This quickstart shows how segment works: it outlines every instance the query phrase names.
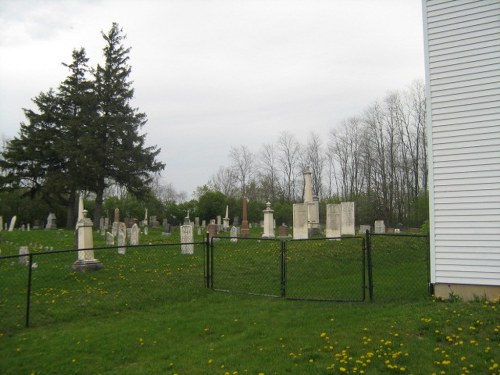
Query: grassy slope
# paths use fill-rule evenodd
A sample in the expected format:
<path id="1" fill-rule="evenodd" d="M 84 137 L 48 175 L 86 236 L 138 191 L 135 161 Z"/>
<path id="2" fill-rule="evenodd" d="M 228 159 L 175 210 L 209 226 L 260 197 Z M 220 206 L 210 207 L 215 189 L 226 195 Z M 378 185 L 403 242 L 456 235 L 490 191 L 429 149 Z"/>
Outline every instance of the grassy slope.
<path id="1" fill-rule="evenodd" d="M 263 297 L 217 293 L 203 288 L 182 278 L 187 272 L 198 272 L 190 267 L 191 263 L 179 267 L 161 268 L 162 282 L 152 276 L 156 274 L 150 264 L 143 270 L 136 264 L 111 268 L 112 257 L 103 261 L 105 268 L 99 274 L 68 276 L 67 270 L 59 280 L 56 268 L 44 277 L 43 271 L 49 266 L 42 263 L 38 270 L 39 284 L 47 281 L 46 287 L 35 289 L 40 295 L 34 297 L 33 328 L 0 330 L 0 374 L 234 374 L 283 374 L 376 373 L 451 374 L 468 373 L 499 374 L 500 326 L 499 304 L 482 301 L 472 303 L 442 302 L 424 298 L 400 303 L 327 303 L 291 301 Z M 91 293 L 99 290 L 95 287 L 112 289 L 118 281 L 128 283 L 129 297 L 116 304 L 112 294 L 106 294 L 91 301 L 77 299 L 80 284 Z M 32 243 L 48 241 L 57 248 L 68 248 L 72 236 L 64 231 L 52 239 L 48 231 L 30 233 Z M 16 245 L 2 244 L 2 254 L 14 251 L 20 239 L 12 238 Z M 17 311 L 2 310 L 2 319 L 10 319 L 9 313 L 23 316 L 23 306 Z M 0 280 L 4 284 L 8 281 L 3 274 Z M 56 286 L 51 291 L 49 280 Z M 134 259 L 129 250 L 127 259 Z M 77 277 L 80 282 L 74 283 L 72 277 Z M 4 241 L 10 235 L 3 233 Z M 58 284 L 62 279 L 64 286 Z"/>

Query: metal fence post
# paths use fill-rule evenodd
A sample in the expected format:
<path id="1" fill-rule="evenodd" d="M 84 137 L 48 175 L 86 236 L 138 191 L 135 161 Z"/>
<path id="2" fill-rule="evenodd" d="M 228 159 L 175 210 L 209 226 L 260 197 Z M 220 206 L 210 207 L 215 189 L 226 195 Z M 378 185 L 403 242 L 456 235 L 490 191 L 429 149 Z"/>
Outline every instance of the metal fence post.
<path id="1" fill-rule="evenodd" d="M 26 308 L 26 320 L 25 325 L 27 329 L 29 327 L 30 311 L 30 299 L 31 293 L 32 275 L 33 255 L 29 253 L 28 274 L 27 297 Z"/>
<path id="2" fill-rule="evenodd" d="M 368 282 L 369 297 L 370 301 L 373 301 L 373 288 L 374 290 L 373 282 L 373 278 L 372 257 L 372 248 L 370 231 L 366 229 L 366 234 L 365 236 L 366 240 L 367 260 Z"/>
<path id="3" fill-rule="evenodd" d="M 281 297 L 285 297 L 286 295 L 286 246 L 286 242 L 285 240 L 281 240 Z"/>

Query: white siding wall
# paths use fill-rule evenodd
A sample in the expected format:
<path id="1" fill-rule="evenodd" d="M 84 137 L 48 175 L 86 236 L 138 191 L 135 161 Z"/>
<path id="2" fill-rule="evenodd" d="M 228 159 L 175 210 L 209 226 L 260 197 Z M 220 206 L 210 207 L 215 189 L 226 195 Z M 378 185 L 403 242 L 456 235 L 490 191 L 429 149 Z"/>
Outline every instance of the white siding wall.
<path id="1" fill-rule="evenodd" d="M 426 46 L 426 62 L 429 157 L 430 176 L 431 282 L 438 283 L 489 285 L 500 285 L 500 0 L 423 0 L 424 30 Z"/>

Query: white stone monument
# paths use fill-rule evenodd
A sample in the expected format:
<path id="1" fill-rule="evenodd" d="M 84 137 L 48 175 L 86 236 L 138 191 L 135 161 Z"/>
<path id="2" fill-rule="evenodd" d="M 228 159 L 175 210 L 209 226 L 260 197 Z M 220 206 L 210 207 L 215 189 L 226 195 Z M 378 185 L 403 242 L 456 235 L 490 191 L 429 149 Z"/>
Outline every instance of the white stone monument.
<path id="1" fill-rule="evenodd" d="M 119 255 L 124 255 L 126 252 L 126 235 L 127 229 L 125 223 L 121 222 L 118 223 L 117 246 L 118 245 L 119 246 L 117 251 Z"/>
<path id="2" fill-rule="evenodd" d="M 308 208 L 307 203 L 299 203 L 297 204 L 293 204 L 293 239 L 308 239 Z"/>
<path id="3" fill-rule="evenodd" d="M 193 241 L 194 243 L 193 234 L 193 226 L 189 225 L 183 225 L 180 227 L 181 245 L 181 253 L 184 254 L 193 254 L 194 252 L 194 246 Z"/>
<path id="4" fill-rule="evenodd" d="M 228 214 L 228 207 L 226 204 L 226 210 L 225 217 L 223 219 L 223 229 L 224 231 L 229 230 L 230 226 L 229 227 L 229 222 L 230 220 Z"/>
<path id="5" fill-rule="evenodd" d="M 268 202 L 266 204 L 266 208 L 263 212 L 264 216 L 263 232 L 262 237 L 265 238 L 275 238 L 274 229 L 274 223 L 273 212 L 274 212 L 271 208 L 271 204 L 272 203 Z"/>
<path id="6" fill-rule="evenodd" d="M 320 232 L 319 211 L 319 198 L 313 195 L 312 174 L 311 167 L 307 166 L 303 173 L 304 179 L 304 203 L 307 204 L 307 221 L 308 229 L 310 234 L 317 234 Z"/>
<path id="7" fill-rule="evenodd" d="M 237 227 L 233 225 L 230 230 L 230 238 L 231 236 L 230 242 L 232 242 L 234 243 L 238 241 L 238 229 Z"/>
<path id="8" fill-rule="evenodd" d="M 114 237 L 112 233 L 108 232 L 106 232 L 106 244 L 109 245 L 114 245 Z"/>
<path id="9" fill-rule="evenodd" d="M 3 229 L 3 224 L 4 226 L 3 222 L 3 218 L 4 217 L 0 216 L 0 231 L 4 230 Z"/>
<path id="10" fill-rule="evenodd" d="M 341 236 L 341 204 L 326 204 L 326 238 L 337 238 Z"/>
<path id="11" fill-rule="evenodd" d="M 49 230 L 53 229 L 57 229 L 56 215 L 53 213 L 49 213 L 48 217 L 47 218 L 47 223 L 45 229 Z"/>
<path id="12" fill-rule="evenodd" d="M 9 227 L 8 231 L 11 232 L 14 230 L 17 218 L 17 216 L 13 216 L 11 219 L 9 226 Z"/>
<path id="13" fill-rule="evenodd" d="M 131 228 L 130 233 L 130 237 L 129 241 L 130 245 L 139 245 L 139 234 L 140 230 L 139 227 L 135 222 L 134 224 Z"/>
<path id="14" fill-rule="evenodd" d="M 83 209 L 83 198 L 80 197 L 79 208 L 79 219 L 76 225 L 76 227 L 78 238 L 78 249 L 83 249 L 78 251 L 78 259 L 73 263 L 72 268 L 75 271 L 80 272 L 95 271 L 102 268 L 102 263 L 94 257 L 93 242 L 93 223 L 91 219 L 86 217 L 88 211 Z"/>
<path id="15" fill-rule="evenodd" d="M 20 265 L 25 267 L 29 266 L 29 251 L 28 246 L 21 246 L 19 249 L 19 255 L 20 255 L 18 259 Z"/>
<path id="16" fill-rule="evenodd" d="M 355 217 L 354 202 L 341 202 L 341 210 L 342 214 L 341 219 L 341 235 L 350 235 L 355 236 Z"/>
<path id="17" fill-rule="evenodd" d="M 365 235 L 367 230 L 371 233 L 371 226 L 369 225 L 360 225 L 359 232 L 360 235 Z"/>
<path id="18" fill-rule="evenodd" d="M 383 220 L 376 220 L 374 224 L 374 233 L 379 234 L 384 234 L 386 231 L 385 224 Z"/>

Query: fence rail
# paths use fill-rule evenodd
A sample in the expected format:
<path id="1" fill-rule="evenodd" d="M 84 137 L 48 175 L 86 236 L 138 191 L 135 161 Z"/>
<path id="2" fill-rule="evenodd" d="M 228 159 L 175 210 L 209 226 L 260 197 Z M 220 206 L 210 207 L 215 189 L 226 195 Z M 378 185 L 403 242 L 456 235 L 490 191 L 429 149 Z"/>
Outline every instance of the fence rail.
<path id="1" fill-rule="evenodd" d="M 193 243 L 194 254 L 182 254 L 180 243 L 128 246 L 124 256 L 117 253 L 118 246 L 94 248 L 94 256 L 102 262 L 103 268 L 97 272 L 73 272 L 72 267 L 78 249 L 33 252 L 27 255 L 0 256 L 0 331 L 8 331 L 30 325 L 78 319 L 82 316 L 107 315 L 168 303 L 169 298 L 190 299 L 205 293 L 205 288 L 217 291 L 263 295 L 296 300 L 337 301 L 365 301 L 367 294 L 370 301 L 385 302 L 420 299 L 429 295 L 429 243 L 426 235 L 377 235 L 368 233 L 364 236 L 331 239 L 317 238 L 305 240 L 216 237 Z"/>

